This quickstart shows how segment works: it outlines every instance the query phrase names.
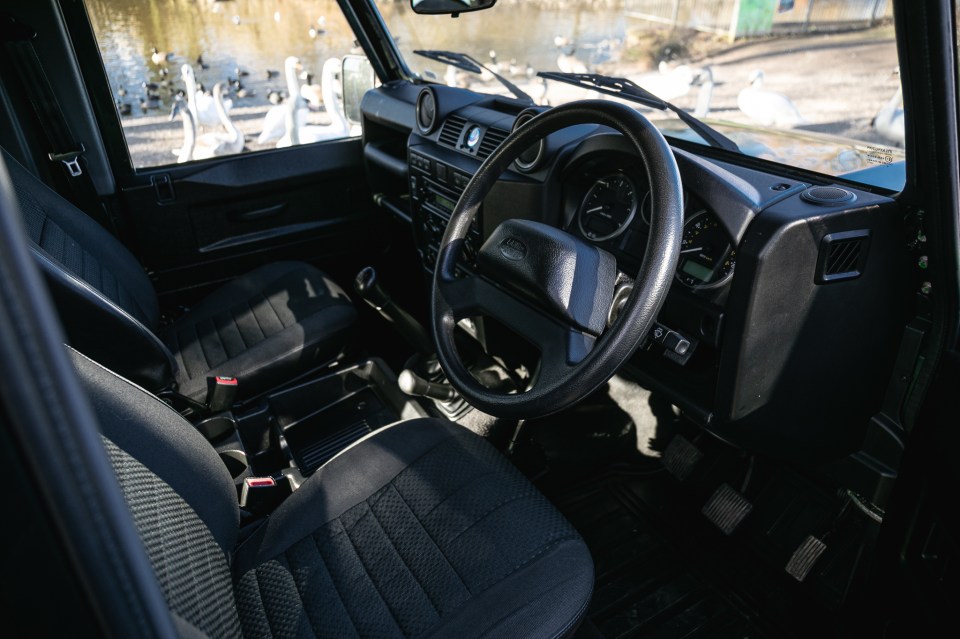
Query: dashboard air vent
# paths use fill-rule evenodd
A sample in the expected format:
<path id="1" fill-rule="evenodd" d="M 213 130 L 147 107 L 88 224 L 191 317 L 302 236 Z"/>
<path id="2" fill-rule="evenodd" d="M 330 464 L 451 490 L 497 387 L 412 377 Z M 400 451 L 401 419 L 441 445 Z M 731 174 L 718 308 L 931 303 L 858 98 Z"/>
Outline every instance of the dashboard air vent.
<path id="1" fill-rule="evenodd" d="M 869 246 L 870 231 L 866 230 L 835 233 L 827 235 L 821 240 L 816 282 L 821 284 L 858 278 L 863 271 Z"/>
<path id="2" fill-rule="evenodd" d="M 482 160 L 487 158 L 503 141 L 507 137 L 508 133 L 498 129 L 488 128 L 485 133 L 479 147 L 477 154 L 477 158 Z"/>
<path id="3" fill-rule="evenodd" d="M 459 141 L 467 122 L 465 118 L 455 115 L 451 115 L 445 121 L 439 135 L 439 143 L 453 148 L 457 148 Z"/>

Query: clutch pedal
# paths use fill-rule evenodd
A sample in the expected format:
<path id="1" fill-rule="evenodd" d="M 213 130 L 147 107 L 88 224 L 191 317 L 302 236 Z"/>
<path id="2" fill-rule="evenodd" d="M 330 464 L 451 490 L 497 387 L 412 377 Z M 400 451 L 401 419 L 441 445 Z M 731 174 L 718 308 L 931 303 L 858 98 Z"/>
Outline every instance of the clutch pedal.
<path id="1" fill-rule="evenodd" d="M 704 455 L 695 445 L 682 435 L 674 436 L 668 445 L 661 459 L 661 463 L 667 471 L 679 481 L 683 481 L 689 477 Z"/>

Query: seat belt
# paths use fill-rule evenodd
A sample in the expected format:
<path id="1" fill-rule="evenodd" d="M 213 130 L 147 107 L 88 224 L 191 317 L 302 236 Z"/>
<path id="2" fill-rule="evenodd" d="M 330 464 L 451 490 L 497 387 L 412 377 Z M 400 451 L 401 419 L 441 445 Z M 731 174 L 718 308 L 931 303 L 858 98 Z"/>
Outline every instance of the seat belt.
<path id="1" fill-rule="evenodd" d="M 43 69 L 32 42 L 37 34 L 35 30 L 6 13 L 0 13 L 0 38 L 25 91 L 39 124 L 47 139 L 49 160 L 62 168 L 70 191 L 69 200 L 116 236 L 117 230 L 115 222 L 109 214 L 97 192 L 83 155 L 85 147 L 73 134 Z"/>

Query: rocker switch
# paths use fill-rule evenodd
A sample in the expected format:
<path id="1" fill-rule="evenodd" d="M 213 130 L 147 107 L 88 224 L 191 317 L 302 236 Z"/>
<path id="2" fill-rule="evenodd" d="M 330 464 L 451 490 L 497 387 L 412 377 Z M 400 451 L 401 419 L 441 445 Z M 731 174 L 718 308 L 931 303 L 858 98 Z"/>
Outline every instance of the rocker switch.
<path id="1" fill-rule="evenodd" d="M 658 323 L 656 323 L 651 330 L 650 336 L 653 342 L 662 346 L 667 350 L 682 356 L 686 354 L 690 347 L 690 341 L 685 338 L 680 334 Z"/>

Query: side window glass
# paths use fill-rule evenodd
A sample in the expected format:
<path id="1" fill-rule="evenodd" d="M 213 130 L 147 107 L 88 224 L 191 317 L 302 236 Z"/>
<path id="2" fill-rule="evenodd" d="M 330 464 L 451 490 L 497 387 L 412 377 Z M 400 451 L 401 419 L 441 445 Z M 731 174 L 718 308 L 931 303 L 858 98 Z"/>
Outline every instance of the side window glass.
<path id="1" fill-rule="evenodd" d="M 360 53 L 352 31 L 335 0 L 245 0 L 241 2 L 167 0 L 85 0 L 120 118 L 129 152 L 135 168 L 152 167 L 360 135 L 360 126 L 344 117 L 341 64 L 344 55 Z"/>

